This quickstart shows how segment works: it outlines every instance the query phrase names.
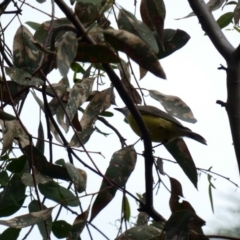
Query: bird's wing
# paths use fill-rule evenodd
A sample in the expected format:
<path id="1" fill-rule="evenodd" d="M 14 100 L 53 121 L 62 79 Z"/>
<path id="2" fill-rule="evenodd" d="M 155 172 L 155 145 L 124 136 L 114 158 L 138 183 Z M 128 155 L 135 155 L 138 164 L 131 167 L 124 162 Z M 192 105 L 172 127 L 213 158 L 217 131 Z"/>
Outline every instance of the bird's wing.
<path id="1" fill-rule="evenodd" d="M 173 123 L 182 128 L 185 128 L 180 122 L 173 117 L 167 113 L 153 106 L 148 105 L 146 106 L 137 106 L 138 109 L 141 114 L 151 115 L 162 118 L 168 121 Z"/>

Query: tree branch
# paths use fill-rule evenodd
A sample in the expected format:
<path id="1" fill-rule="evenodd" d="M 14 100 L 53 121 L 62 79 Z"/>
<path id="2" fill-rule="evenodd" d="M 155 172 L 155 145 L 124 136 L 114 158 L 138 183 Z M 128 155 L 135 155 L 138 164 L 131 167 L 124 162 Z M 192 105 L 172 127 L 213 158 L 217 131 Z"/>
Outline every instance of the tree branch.
<path id="1" fill-rule="evenodd" d="M 115 87 L 123 101 L 129 109 L 134 118 L 138 125 L 138 126 L 142 133 L 142 140 L 143 138 L 145 153 L 144 151 L 145 163 L 145 170 L 146 192 L 146 208 L 148 208 L 149 212 L 154 212 L 153 205 L 152 177 L 152 168 L 154 160 L 152 153 L 152 146 L 151 142 L 150 135 L 142 118 L 131 98 L 128 94 L 125 88 L 122 84 L 119 78 L 110 65 L 111 64 L 102 64 L 102 65 L 106 72 L 114 87 Z M 77 17 L 73 12 L 66 4 L 63 0 L 55 0 L 55 2 L 69 20 L 76 28 L 80 35 L 84 37 L 88 43 L 95 44 L 95 42 L 90 35 L 86 34 L 86 30 Z"/>
<path id="2" fill-rule="evenodd" d="M 240 60 L 234 59 L 234 57 L 233 56 L 231 61 L 228 61 L 227 80 L 227 94 L 226 111 L 227 111 L 232 135 L 235 152 L 238 164 L 239 172 L 240 174 L 240 147 L 239 149 L 240 143 L 240 91 Z M 239 56 L 236 57 L 239 58 Z"/>
<path id="3" fill-rule="evenodd" d="M 108 122 L 105 118 L 101 117 L 98 116 L 97 120 L 101 121 L 101 122 L 114 131 L 118 137 L 120 141 L 122 149 L 123 147 L 124 149 L 124 145 L 126 145 L 125 140 L 126 142 L 126 139 L 122 137 L 122 136 L 118 130 Z"/>
<path id="4" fill-rule="evenodd" d="M 203 29 L 208 35 L 215 47 L 218 51 L 225 59 L 227 63 L 228 67 L 224 69 L 227 75 L 227 95 L 228 93 L 227 101 L 225 106 L 228 114 L 231 131 L 237 160 L 238 164 L 239 172 L 240 173 L 240 117 L 240 55 L 239 57 L 240 49 L 239 45 L 236 50 L 230 43 L 222 32 L 220 28 L 203 0 L 188 0 L 189 3 L 192 9 L 198 18 L 201 25 Z"/>
<path id="5" fill-rule="evenodd" d="M 203 0 L 188 0 L 189 3 L 192 9 L 198 18 L 203 30 L 204 30 L 209 37 L 215 47 L 218 51 L 225 59 L 226 60 L 230 57 L 231 53 L 234 51 L 234 48 L 227 39 L 221 30 L 219 26 Z"/>

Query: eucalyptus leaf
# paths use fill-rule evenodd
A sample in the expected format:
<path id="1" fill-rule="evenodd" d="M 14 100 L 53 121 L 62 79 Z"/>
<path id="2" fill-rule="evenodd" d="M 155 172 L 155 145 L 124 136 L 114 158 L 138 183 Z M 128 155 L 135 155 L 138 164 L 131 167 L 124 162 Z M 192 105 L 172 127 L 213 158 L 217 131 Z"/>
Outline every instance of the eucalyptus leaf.
<path id="1" fill-rule="evenodd" d="M 11 67 L 13 68 L 5 67 L 6 73 L 10 76 L 12 80 L 21 85 L 29 86 L 36 85 L 44 85 L 44 81 L 41 79 L 33 76 L 27 72 L 19 68 Z"/>

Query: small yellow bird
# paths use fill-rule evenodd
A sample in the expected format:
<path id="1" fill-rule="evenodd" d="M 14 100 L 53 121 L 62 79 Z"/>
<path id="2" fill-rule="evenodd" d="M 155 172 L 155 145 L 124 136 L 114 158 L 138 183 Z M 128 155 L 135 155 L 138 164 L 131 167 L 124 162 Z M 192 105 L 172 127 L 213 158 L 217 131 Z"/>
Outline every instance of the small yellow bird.
<path id="1" fill-rule="evenodd" d="M 192 131 L 188 128 L 183 126 L 180 122 L 170 115 L 155 107 L 148 105 L 143 106 L 136 106 L 141 115 L 144 122 L 150 133 L 151 138 L 152 142 L 157 142 L 166 143 L 178 137 L 188 137 L 206 145 L 206 140 L 200 135 Z M 127 107 L 122 108 L 114 108 L 124 114 L 129 124 L 132 129 L 137 135 L 141 137 L 141 133 L 136 122 Z"/>

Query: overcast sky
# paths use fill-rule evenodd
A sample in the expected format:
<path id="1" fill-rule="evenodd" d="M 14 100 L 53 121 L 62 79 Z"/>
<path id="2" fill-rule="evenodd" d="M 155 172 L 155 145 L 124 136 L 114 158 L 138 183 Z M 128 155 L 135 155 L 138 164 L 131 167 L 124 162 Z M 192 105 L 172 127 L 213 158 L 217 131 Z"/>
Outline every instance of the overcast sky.
<path id="1" fill-rule="evenodd" d="M 203 32 L 196 17 L 177 21 L 173 19 L 185 16 L 191 11 L 187 1 L 181 1 L 167 0 L 166 4 L 167 14 L 165 22 L 165 28 L 181 29 L 186 31 L 191 37 L 190 41 L 182 49 L 161 61 L 167 77 L 166 81 L 158 78 L 149 73 L 140 83 L 141 87 L 149 89 L 154 89 L 165 94 L 175 95 L 183 99 L 191 108 L 198 122 L 194 124 L 182 123 L 188 127 L 200 134 L 207 140 L 208 147 L 190 139 L 185 139 L 197 167 L 208 169 L 212 166 L 212 170 L 238 183 L 239 176 L 230 133 L 228 120 L 225 109 L 216 104 L 216 100 L 226 101 L 226 73 L 217 69 L 221 63 L 225 66 L 225 61 L 215 49 L 208 38 Z M 198 185 L 198 192 L 177 165 L 165 162 L 164 169 L 171 177 L 175 177 L 181 182 L 186 200 L 190 202 L 199 216 L 208 223 L 204 229 L 207 233 L 214 233 L 213 228 L 219 228 L 223 225 L 231 227 L 225 214 L 228 209 L 232 208 L 239 194 L 234 185 L 219 177 L 212 181 L 217 188 L 213 192 L 215 215 L 212 213 L 208 193 L 207 175 L 201 174 Z M 100 152 L 106 157 L 104 158 L 96 154 L 92 156 L 101 171 L 105 172 L 112 154 L 120 148 L 120 144 L 116 136 L 112 134 L 106 137 L 95 132 L 85 147 L 89 150 Z M 121 193 L 117 193 L 115 199 L 92 222 L 112 239 L 116 236 L 115 220 L 120 218 Z M 127 189 L 134 193 L 144 193 L 144 160 L 138 156 L 137 166 L 127 185 Z M 170 210 L 168 205 L 169 194 L 162 184 L 157 195 L 153 196 L 156 209 L 167 219 L 170 215 Z M 107 120 L 119 128 L 123 136 L 127 138 L 127 143 L 132 144 L 138 139 L 123 120 L 124 116 L 113 110 L 115 117 Z M 22 119 L 32 132 L 37 135 L 36 128 L 39 121 L 33 122 L 29 116 L 38 116 L 39 108 L 31 97 L 27 102 L 30 107 L 24 108 Z M 23 14 L 20 18 L 23 24 L 27 21 L 32 21 L 40 23 L 49 19 L 49 17 L 25 5 Z M 99 188 L 101 181 L 100 177 L 88 172 L 87 193 L 96 192 Z M 20 23 L 16 18 L 11 24 L 6 33 L 6 41 L 10 46 L 16 30 Z M 239 44 L 239 34 L 235 31 L 223 31 L 234 46 Z M 162 146 L 155 150 L 154 155 L 169 159 L 173 159 Z M 51 9 L 48 1 L 43 4 L 39 4 L 34 1 L 26 1 L 43 10 L 50 13 Z M 67 159 L 66 151 L 54 148 L 54 159 L 56 160 L 63 157 Z M 133 11 L 134 1 L 115 1 L 120 3 L 128 10 Z M 58 82 L 61 78 L 59 72 L 55 71 L 47 77 L 52 82 Z M 137 215 L 137 206 L 134 200 L 129 198 L 133 218 Z M 67 221 L 71 224 L 73 220 L 71 214 L 66 212 L 59 218 Z M 160 107 L 160 103 L 146 96 L 146 103 Z M 98 122 L 97 126 L 104 132 L 111 133 L 113 132 Z M 1 22 L 4 27 L 9 20 L 9 16 L 3 16 Z M 140 154 L 143 149 L 142 141 L 135 147 Z M 82 202 L 84 210 L 88 207 L 89 198 Z M 223 12 L 218 10 L 213 14 L 217 19 Z M 124 106 L 117 94 L 117 105 L 120 107 Z M 167 177 L 162 177 L 165 184 L 169 186 L 169 181 Z M 233 7 L 225 7 L 224 12 L 232 11 Z M 63 16 L 56 6 L 56 16 Z M 89 239 L 85 229 L 82 239 Z M 81 158 L 86 159 L 87 163 L 91 165 L 90 161 L 81 153 Z M 134 69 L 138 77 L 138 69 L 135 65 Z M 100 239 L 93 229 L 94 237 Z M 109 86 L 107 79 L 104 88 Z M 50 202 L 48 206 L 52 206 L 56 203 Z M 23 209 L 21 214 L 25 214 L 27 210 Z M 79 163 L 77 167 L 84 168 Z M 130 220 L 135 223 L 135 217 Z M 139 12 L 136 14 L 140 20 Z M 28 205 L 27 200 L 23 205 Z M 72 139 L 69 134 L 68 139 Z"/>

